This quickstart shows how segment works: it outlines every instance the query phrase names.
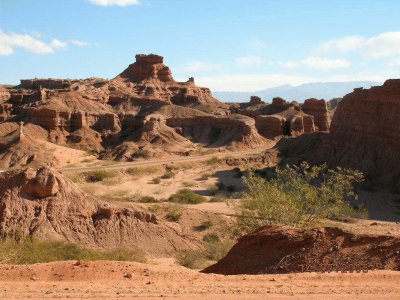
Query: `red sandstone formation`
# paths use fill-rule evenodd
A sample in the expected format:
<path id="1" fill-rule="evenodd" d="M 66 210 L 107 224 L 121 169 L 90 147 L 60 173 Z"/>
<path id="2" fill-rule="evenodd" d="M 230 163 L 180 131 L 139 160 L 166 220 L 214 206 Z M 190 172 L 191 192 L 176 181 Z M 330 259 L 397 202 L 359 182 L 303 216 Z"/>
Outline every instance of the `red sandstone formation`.
<path id="1" fill-rule="evenodd" d="M 358 271 L 380 269 L 400 270 L 400 256 L 398 252 L 400 245 L 400 239 L 389 236 L 357 235 L 335 228 L 330 227 L 306 230 L 290 227 L 273 225 L 262 227 L 254 232 L 242 237 L 226 256 L 216 264 L 207 268 L 202 272 L 209 273 L 214 273 L 227 275 L 244 274 L 289 273 L 307 272 Z"/>
<path id="2" fill-rule="evenodd" d="M 302 106 L 296 102 L 290 103 L 279 97 L 273 98 L 271 104 L 263 103 L 260 98 L 253 96 L 249 103 L 232 104 L 230 108 L 231 112 L 249 116 L 256 120 L 256 127 L 261 135 L 269 139 L 278 139 L 285 135 L 290 136 L 298 136 L 302 134 L 318 131 L 325 131 L 329 130 L 330 118 L 330 113 L 324 100 L 308 99 Z"/>
<path id="3" fill-rule="evenodd" d="M 302 109 L 305 113 L 309 115 L 314 116 L 314 120 L 315 124 L 318 129 L 318 131 L 328 131 L 330 126 L 330 114 L 328 108 L 327 102 L 325 100 L 309 99 L 305 101 L 303 105 L 302 104 Z"/>
<path id="4" fill-rule="evenodd" d="M 11 172 L 0 174 L 0 226 L 0 237 L 17 237 L 22 238 L 30 236 L 46 240 L 64 240 L 82 245 L 110 249 L 129 247 L 137 247 L 160 255 L 164 255 L 176 249 L 188 249 L 196 247 L 196 243 L 188 238 L 184 239 L 173 229 L 165 224 L 154 215 L 136 208 L 121 208 L 104 201 L 98 200 L 82 193 L 71 181 L 56 171 L 44 167 L 37 170 L 29 169 L 18 172 Z"/>
<path id="5" fill-rule="evenodd" d="M 369 89 L 357 89 L 347 95 L 339 102 L 332 120 L 329 133 L 320 132 L 290 140 L 283 140 L 276 146 L 284 155 L 283 163 L 297 163 L 305 160 L 313 164 L 327 163 L 332 167 L 338 166 L 355 169 L 363 172 L 368 181 L 393 187 L 395 191 L 400 191 L 400 143 L 398 137 L 400 133 L 400 120 L 398 116 L 400 109 L 400 79 L 387 80 L 382 86 L 373 87 Z"/>
<path id="6" fill-rule="evenodd" d="M 113 80 L 107 80 L 96 78 L 81 80 L 41 79 L 22 80 L 19 86 L 0 90 L 0 122 L 23 121 L 28 124 L 35 124 L 46 130 L 48 135 L 42 139 L 59 144 L 96 152 L 102 157 L 124 160 L 136 159 L 138 150 L 145 148 L 153 155 L 157 157 L 182 154 L 195 150 L 197 142 L 209 147 L 227 147 L 234 148 L 268 145 L 269 141 L 258 134 L 254 120 L 245 117 L 231 116 L 227 106 L 213 98 L 209 89 L 196 86 L 192 77 L 186 82 L 178 82 L 173 79 L 171 71 L 163 62 L 163 56 L 151 55 L 136 55 L 136 61 Z M 6 132 L 2 132 L 0 127 L 0 155 L 8 158 L 4 160 L 9 166 L 37 161 L 43 155 L 32 155 L 38 149 L 32 146 L 25 156 L 19 155 L 15 152 L 27 147 L 21 143 L 10 144 L 1 142 L 6 139 Z"/>

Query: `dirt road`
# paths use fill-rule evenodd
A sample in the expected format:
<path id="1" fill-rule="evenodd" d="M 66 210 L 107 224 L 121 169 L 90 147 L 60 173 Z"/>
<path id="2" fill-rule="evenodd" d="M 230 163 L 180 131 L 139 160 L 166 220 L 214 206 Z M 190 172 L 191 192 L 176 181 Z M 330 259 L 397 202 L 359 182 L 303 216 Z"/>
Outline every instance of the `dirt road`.
<path id="1" fill-rule="evenodd" d="M 78 266 L 73 261 L 25 266 L 0 266 L 0 299 L 21 298 L 57 298 L 61 299 L 70 298 L 78 299 L 85 298 L 131 298 L 141 297 L 149 299 L 162 297 L 184 299 L 322 299 L 400 299 L 400 272 L 386 271 L 376 271 L 365 273 L 329 273 L 321 274 L 313 273 L 278 275 L 249 275 L 227 276 L 208 274 L 204 274 L 175 265 L 172 260 L 159 261 L 157 265 L 151 264 L 116 262 L 91 262 Z"/>
<path id="2" fill-rule="evenodd" d="M 260 149 L 255 149 L 243 151 L 232 152 L 216 153 L 198 156 L 178 157 L 167 159 L 160 159 L 137 161 L 98 165 L 94 166 L 86 167 L 79 167 L 61 168 L 58 170 L 64 173 L 84 172 L 97 169 L 122 169 L 131 167 L 148 166 L 154 166 L 174 163 L 203 161 L 215 157 L 220 158 L 238 158 L 249 157 L 261 154 L 261 153 L 267 149 L 262 148 Z"/>

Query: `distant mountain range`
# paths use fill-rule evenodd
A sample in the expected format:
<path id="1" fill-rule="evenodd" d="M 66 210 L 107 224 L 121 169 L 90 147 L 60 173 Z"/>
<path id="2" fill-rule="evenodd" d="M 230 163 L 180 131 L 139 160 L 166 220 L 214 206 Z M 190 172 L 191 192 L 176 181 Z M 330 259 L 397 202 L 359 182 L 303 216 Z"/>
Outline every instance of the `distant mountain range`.
<path id="1" fill-rule="evenodd" d="M 353 91 L 354 88 L 362 87 L 369 88 L 372 86 L 380 85 L 383 83 L 368 81 L 351 81 L 349 82 L 322 82 L 303 84 L 298 86 L 286 85 L 253 92 L 235 92 L 223 91 L 213 92 L 214 97 L 223 102 L 248 102 L 251 96 L 259 96 L 266 102 L 271 102 L 272 98 L 279 97 L 289 101 L 296 101 L 303 102 L 305 99 L 314 98 L 329 100 L 333 98 L 343 97 L 345 95 Z"/>

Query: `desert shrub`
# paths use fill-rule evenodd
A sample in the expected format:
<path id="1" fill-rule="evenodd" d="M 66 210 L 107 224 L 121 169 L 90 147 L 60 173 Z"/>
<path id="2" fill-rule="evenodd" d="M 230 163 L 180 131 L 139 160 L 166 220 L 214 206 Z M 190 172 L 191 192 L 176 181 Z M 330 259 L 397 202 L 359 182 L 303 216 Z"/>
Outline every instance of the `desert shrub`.
<path id="1" fill-rule="evenodd" d="M 169 206 L 167 210 L 166 216 L 165 216 L 168 221 L 175 222 L 179 222 L 182 217 L 183 213 L 181 207 L 180 207 L 177 205 L 171 205 L 173 206 Z"/>
<path id="2" fill-rule="evenodd" d="M 251 231 L 263 225 L 275 223 L 303 227 L 312 226 L 319 218 L 338 218 L 344 216 L 355 216 L 357 212 L 348 204 L 348 198 L 354 196 L 354 184 L 362 181 L 363 177 L 361 173 L 347 169 L 328 170 L 325 165 L 312 167 L 305 163 L 299 166 L 277 168 L 275 178 L 266 180 L 250 172 L 245 181 L 247 189 L 239 206 L 237 222 L 242 231 Z"/>
<path id="3" fill-rule="evenodd" d="M 208 261 L 207 260 L 203 251 L 199 250 L 187 250 L 183 251 L 180 251 L 177 253 L 175 258 L 179 265 L 192 269 L 201 269 L 207 266 Z"/>
<path id="4" fill-rule="evenodd" d="M 175 173 L 170 170 L 167 170 L 161 177 L 161 179 L 170 179 L 175 177 Z"/>
<path id="5" fill-rule="evenodd" d="M 155 167 L 137 168 L 139 167 L 131 167 L 125 170 L 125 172 L 129 175 L 134 176 L 138 176 L 154 174 L 158 172 L 159 172 L 159 168 Z"/>
<path id="6" fill-rule="evenodd" d="M 160 184 L 161 180 L 161 178 L 160 177 L 156 177 L 154 178 L 150 181 L 154 184 Z"/>
<path id="7" fill-rule="evenodd" d="M 211 174 L 202 174 L 200 178 L 200 180 L 201 180 L 205 181 L 209 179 L 210 175 Z"/>
<path id="8" fill-rule="evenodd" d="M 211 165 L 215 165 L 215 164 L 219 163 L 219 158 L 215 156 L 211 158 L 207 161 L 207 164 Z"/>
<path id="9" fill-rule="evenodd" d="M 176 193 L 170 196 L 168 200 L 170 202 L 182 204 L 198 204 L 206 201 L 206 198 L 193 192 L 192 190 L 188 189 L 181 189 Z"/>
<path id="10" fill-rule="evenodd" d="M 186 187 L 192 187 L 196 185 L 194 182 L 183 182 L 182 185 Z"/>
<path id="11" fill-rule="evenodd" d="M 0 263 L 19 264 L 24 264 L 45 263 L 54 261 L 71 260 L 80 260 L 80 259 L 89 261 L 98 260 L 138 261 L 141 262 L 146 262 L 146 255 L 142 250 L 138 249 L 131 250 L 123 249 L 118 249 L 106 252 L 98 250 L 84 248 L 75 244 L 58 241 L 43 242 L 28 238 L 18 242 L 14 240 L 8 239 L 0 242 Z"/>
<path id="12" fill-rule="evenodd" d="M 149 159 L 151 155 L 150 151 L 148 149 L 142 148 L 143 149 L 139 149 L 135 154 L 136 157 L 140 157 L 145 159 Z"/>
<path id="13" fill-rule="evenodd" d="M 141 203 L 158 203 L 157 199 L 153 198 L 155 197 L 149 196 L 143 196 L 139 198 L 136 201 L 136 202 Z"/>
<path id="14" fill-rule="evenodd" d="M 221 240 L 218 234 L 216 233 L 208 233 L 203 237 L 203 241 L 207 243 L 212 243 L 219 242 Z"/>
<path id="15" fill-rule="evenodd" d="M 213 223 L 209 220 L 205 220 L 207 221 L 203 221 L 200 225 L 196 226 L 195 225 L 195 230 L 199 231 L 203 231 L 208 229 L 212 227 L 213 225 Z"/>
<path id="16" fill-rule="evenodd" d="M 100 182 L 106 179 L 119 176 L 118 175 L 118 172 L 114 170 L 93 170 L 95 171 L 86 172 L 85 174 L 85 178 L 87 182 Z"/>

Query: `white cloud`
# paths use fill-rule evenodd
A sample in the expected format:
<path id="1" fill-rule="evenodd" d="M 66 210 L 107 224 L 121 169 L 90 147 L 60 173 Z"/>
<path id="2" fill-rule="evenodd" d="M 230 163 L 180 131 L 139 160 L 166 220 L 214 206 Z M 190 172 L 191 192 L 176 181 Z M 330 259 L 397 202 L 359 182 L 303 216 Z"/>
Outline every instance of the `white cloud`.
<path id="1" fill-rule="evenodd" d="M 398 54 L 400 54 L 400 32 L 387 32 L 379 35 L 366 40 L 363 48 L 363 52 L 367 57 L 372 58 L 379 58 L 386 57 Z"/>
<path id="2" fill-rule="evenodd" d="M 337 39 L 330 40 L 324 43 L 318 47 L 319 50 L 325 52 L 334 52 L 347 53 L 351 52 L 358 51 L 367 58 L 373 59 L 377 59 L 391 56 L 396 55 L 400 55 L 400 32 L 385 32 L 373 37 L 367 38 L 360 36 L 350 36 Z"/>
<path id="3" fill-rule="evenodd" d="M 396 59 L 392 61 L 387 64 L 387 66 L 392 67 L 399 67 L 400 65 L 400 59 Z"/>
<path id="4" fill-rule="evenodd" d="M 49 45 L 51 48 L 55 50 L 56 49 L 64 49 L 68 48 L 68 44 L 65 42 L 59 41 L 61 40 L 53 39 L 51 43 Z"/>
<path id="5" fill-rule="evenodd" d="M 16 48 L 22 48 L 29 52 L 37 54 L 49 54 L 54 52 L 54 50 L 50 44 L 47 44 L 40 40 L 30 35 L 26 34 L 13 34 L 15 33 L 7 34 L 0 30 L 0 55 L 10 55 L 14 53 Z"/>
<path id="6" fill-rule="evenodd" d="M 140 4 L 140 0 L 89 0 L 90 3 L 101 6 L 119 6 L 124 7 L 130 5 L 135 5 Z"/>
<path id="7" fill-rule="evenodd" d="M 299 85 L 300 84 L 318 81 L 318 79 L 311 77 L 294 76 L 283 74 L 225 74 L 221 75 L 200 77 L 196 78 L 196 84 L 200 86 L 205 86 L 210 88 L 214 91 L 254 91 L 287 84 Z"/>
<path id="8" fill-rule="evenodd" d="M 323 70 L 338 69 L 348 68 L 350 66 L 350 62 L 346 60 L 342 59 L 332 59 L 317 57 L 309 57 L 305 59 L 300 61 L 292 61 L 278 62 L 278 64 L 287 68 L 295 68 L 303 66 L 313 69 Z"/>
<path id="9" fill-rule="evenodd" d="M 241 57 L 236 59 L 236 65 L 239 67 L 257 67 L 261 65 L 262 63 L 262 59 L 256 56 L 244 56 L 246 57 Z"/>
<path id="10" fill-rule="evenodd" d="M 84 47 L 89 46 L 91 45 L 87 42 L 79 40 L 70 40 L 69 43 L 76 46 L 80 47 Z"/>
<path id="11" fill-rule="evenodd" d="M 333 39 L 326 42 L 319 46 L 320 51 L 328 52 L 333 51 L 342 53 L 346 53 L 360 49 L 365 41 L 364 37 L 358 36 L 348 36 L 343 38 L 337 39 Z"/>
<path id="12" fill-rule="evenodd" d="M 53 39 L 49 42 L 42 41 L 42 36 L 40 33 L 28 34 L 24 34 L 6 33 L 0 30 L 0 56 L 8 56 L 14 54 L 17 49 L 20 48 L 25 50 L 28 52 L 36 54 L 51 54 L 58 50 L 66 50 L 70 44 L 81 47 L 91 45 L 88 43 L 83 41 L 77 40 L 62 41 L 58 39 Z"/>

